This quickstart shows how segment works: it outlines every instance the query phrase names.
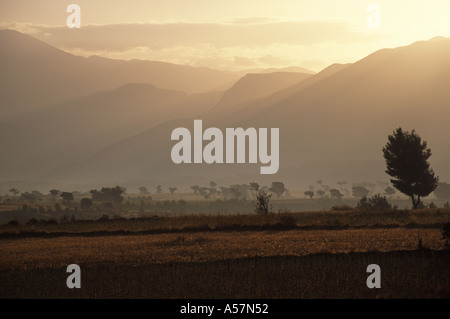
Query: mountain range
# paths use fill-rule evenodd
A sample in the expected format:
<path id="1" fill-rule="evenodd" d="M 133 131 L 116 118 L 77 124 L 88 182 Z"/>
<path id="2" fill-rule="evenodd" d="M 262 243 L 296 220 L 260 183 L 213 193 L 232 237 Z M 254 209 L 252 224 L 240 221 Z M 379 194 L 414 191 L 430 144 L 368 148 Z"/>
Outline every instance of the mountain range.
<path id="1" fill-rule="evenodd" d="M 113 60 L 99 57 L 83 58 L 59 50 L 29 36 L 13 31 L 0 31 L 0 67 L 7 72 L 1 72 L 0 159 L 0 180 L 45 180 L 59 184 L 117 184 L 133 186 L 159 184 L 183 187 L 215 181 L 223 185 L 254 181 L 265 184 L 275 181 L 284 181 L 288 188 L 301 189 L 321 178 L 335 184 L 336 180 L 357 181 L 387 181 L 381 149 L 394 129 L 401 127 L 407 130 L 415 129 L 432 150 L 431 164 L 441 181 L 450 181 L 450 89 L 450 39 L 440 38 L 416 42 L 407 46 L 380 50 L 352 64 L 334 64 L 314 75 L 304 69 L 254 70 L 241 76 L 237 73 L 169 64 L 161 62 Z M 202 119 L 204 127 L 280 128 L 280 169 L 276 175 L 259 175 L 259 164 L 173 164 L 170 159 L 170 151 L 175 142 L 170 139 L 172 130 L 179 127 L 193 128 L 193 119 Z"/>
<path id="2" fill-rule="evenodd" d="M 130 60 L 132 61 L 114 60 L 96 56 L 86 58 L 73 55 L 53 47 L 28 35 L 10 30 L 0 30 L 0 62 L 2 69 L 0 77 L 1 114 L 0 119 L 8 115 L 24 112 L 50 104 L 64 101 L 101 90 L 111 90 L 128 83 L 150 83 L 161 89 L 165 89 L 185 92 L 189 94 L 223 90 L 231 86 L 240 76 L 231 72 L 185 66 L 156 61 Z"/>

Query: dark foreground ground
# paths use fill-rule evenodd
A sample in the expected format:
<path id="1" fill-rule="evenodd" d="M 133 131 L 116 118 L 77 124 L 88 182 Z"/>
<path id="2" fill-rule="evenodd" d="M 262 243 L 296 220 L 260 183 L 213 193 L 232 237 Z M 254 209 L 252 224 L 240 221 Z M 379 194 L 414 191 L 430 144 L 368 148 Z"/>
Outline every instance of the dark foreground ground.
<path id="1" fill-rule="evenodd" d="M 0 275 L 0 298 L 147 298 L 182 299 L 203 298 L 208 299 L 237 298 L 241 299 L 326 298 L 450 298 L 450 250 L 422 250 L 346 253 L 336 254 L 326 253 L 298 256 L 256 257 L 203 262 L 168 263 L 133 266 L 98 262 L 91 264 L 81 264 L 81 289 L 69 289 L 66 285 L 67 274 L 65 267 L 54 267 L 23 269 L 3 269 Z M 378 264 L 381 269 L 381 289 L 369 289 L 365 283 L 369 274 L 365 270 L 369 264 Z"/>

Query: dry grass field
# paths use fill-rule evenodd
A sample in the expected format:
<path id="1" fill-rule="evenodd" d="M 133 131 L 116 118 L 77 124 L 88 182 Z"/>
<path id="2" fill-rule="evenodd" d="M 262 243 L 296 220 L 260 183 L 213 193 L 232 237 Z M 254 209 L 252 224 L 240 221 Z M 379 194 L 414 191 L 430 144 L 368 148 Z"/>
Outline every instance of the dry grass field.
<path id="1" fill-rule="evenodd" d="M 163 217 L 154 215 L 138 218 L 121 218 L 109 217 L 109 219 L 85 220 L 78 219 L 74 222 L 56 222 L 52 223 L 42 222 L 21 222 L 18 227 L 11 227 L 7 225 L 0 225 L 0 237 L 15 233 L 55 233 L 59 232 L 76 233 L 125 231 L 137 232 L 160 231 L 158 232 L 185 230 L 189 228 L 218 229 L 224 228 L 239 229 L 243 227 L 255 227 L 280 225 L 285 226 L 295 226 L 301 228 L 334 228 L 397 227 L 405 226 L 418 227 L 430 227 L 439 228 L 443 223 L 450 222 L 450 209 L 438 208 L 437 209 L 407 210 L 382 210 L 368 211 L 352 209 L 348 210 L 337 210 L 291 213 L 276 213 L 263 216 L 254 214 L 238 214 L 230 215 L 204 214 Z"/>
<path id="2" fill-rule="evenodd" d="M 329 212 L 264 216 L 198 216 L 133 220 L 111 220 L 11 227 L 3 226 L 0 230 L 0 298 L 242 298 L 373 298 L 377 297 L 400 298 L 450 297 L 450 251 L 445 248 L 440 228 L 441 223 L 449 220 L 449 211 L 431 211 L 400 212 L 396 215 L 392 212 L 370 214 L 366 212 Z M 82 288 L 71 290 L 66 287 L 66 267 L 70 264 L 79 264 L 82 272 Z M 382 270 L 382 289 L 368 289 L 365 283 L 367 278 L 366 267 L 373 263 L 379 264 Z M 296 226 L 291 225 L 294 217 Z"/>
<path id="3" fill-rule="evenodd" d="M 395 229 L 321 230 L 301 231 L 297 230 L 275 231 L 240 231 L 218 232 L 176 233 L 175 234 L 82 236 L 47 238 L 24 238 L 4 239 L 0 241 L 0 269 L 61 267 L 71 264 L 89 264 L 104 263 L 130 265 L 145 265 L 151 263 L 186 262 L 200 262 L 255 257 L 284 256 L 302 256 L 320 253 L 330 253 L 334 254 L 354 252 L 382 252 L 402 250 L 413 250 L 418 248 L 418 239 L 422 238 L 422 245 L 427 248 L 436 250 L 444 248 L 439 229 L 415 229 L 393 228 Z"/>

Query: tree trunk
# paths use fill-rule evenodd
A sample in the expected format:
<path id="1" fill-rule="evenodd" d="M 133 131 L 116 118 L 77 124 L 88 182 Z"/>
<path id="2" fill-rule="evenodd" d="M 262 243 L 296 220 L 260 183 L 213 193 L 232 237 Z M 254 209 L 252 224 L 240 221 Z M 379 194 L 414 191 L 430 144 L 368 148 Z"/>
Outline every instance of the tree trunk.
<path id="1" fill-rule="evenodd" d="M 412 202 L 413 206 L 413 210 L 417 209 L 419 204 L 419 199 L 416 203 L 414 195 L 411 195 Z"/>

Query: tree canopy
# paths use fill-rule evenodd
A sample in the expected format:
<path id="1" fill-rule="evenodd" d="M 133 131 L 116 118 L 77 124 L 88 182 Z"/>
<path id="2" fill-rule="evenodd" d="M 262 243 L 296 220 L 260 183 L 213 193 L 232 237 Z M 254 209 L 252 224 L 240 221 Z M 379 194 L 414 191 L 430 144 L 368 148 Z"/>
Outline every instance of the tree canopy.
<path id="1" fill-rule="evenodd" d="M 63 192 L 60 194 L 60 198 L 61 196 L 63 200 L 67 202 L 75 200 L 74 199 L 74 197 L 72 192 Z"/>
<path id="2" fill-rule="evenodd" d="M 101 191 L 95 190 L 91 190 L 90 192 L 92 196 L 92 200 L 98 202 L 109 202 L 120 203 L 124 200 L 122 194 L 125 193 L 126 189 L 122 187 L 118 186 L 115 187 L 111 188 L 102 187 Z"/>
<path id="3" fill-rule="evenodd" d="M 309 191 L 305 191 L 304 194 L 304 195 L 308 196 L 312 199 L 314 196 L 314 192 L 310 190 Z"/>
<path id="4" fill-rule="evenodd" d="M 276 197 L 280 197 L 286 190 L 285 186 L 283 182 L 272 182 L 271 186 L 269 189 L 269 191 L 274 193 L 278 196 Z"/>
<path id="5" fill-rule="evenodd" d="M 359 198 L 368 196 L 368 195 L 370 191 L 366 188 L 362 186 L 353 186 L 352 189 L 352 195 Z"/>
<path id="6" fill-rule="evenodd" d="M 382 151 L 385 159 L 387 168 L 386 173 L 392 177 L 391 182 L 395 188 L 412 199 L 413 209 L 418 208 L 421 198 L 427 196 L 437 188 L 438 178 L 430 167 L 428 160 L 431 155 L 431 151 L 427 146 L 427 142 L 422 140 L 420 136 L 413 131 L 410 133 L 399 128 L 393 132 L 393 134 L 388 136 L 388 141 Z"/>

